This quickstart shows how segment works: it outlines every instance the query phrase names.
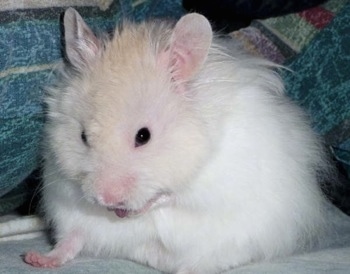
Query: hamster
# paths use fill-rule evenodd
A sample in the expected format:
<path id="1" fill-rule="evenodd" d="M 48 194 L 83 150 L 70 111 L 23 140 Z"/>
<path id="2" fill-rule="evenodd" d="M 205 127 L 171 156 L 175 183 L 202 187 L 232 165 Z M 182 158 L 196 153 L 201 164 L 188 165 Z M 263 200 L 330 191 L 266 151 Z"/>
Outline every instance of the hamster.
<path id="1" fill-rule="evenodd" d="M 128 259 L 170 273 L 217 273 L 249 263 L 289 255 L 311 246 L 320 238 L 325 227 L 324 206 L 326 202 L 318 182 L 319 174 L 327 175 L 329 165 L 322 143 L 312 130 L 304 113 L 284 95 L 283 84 L 276 71 L 276 66 L 267 61 L 246 54 L 237 47 L 229 47 L 214 35 L 210 24 L 206 18 L 196 13 L 187 14 L 175 23 L 152 21 L 140 23 L 127 23 L 117 28 L 112 38 L 97 38 L 75 9 L 69 8 L 64 14 L 65 44 L 68 62 L 61 71 L 57 84 L 49 88 L 47 99 L 48 110 L 44 141 L 44 169 L 43 206 L 48 222 L 52 225 L 57 243 L 51 252 L 43 255 L 32 250 L 25 255 L 25 262 L 36 267 L 59 267 L 82 253 Z"/>

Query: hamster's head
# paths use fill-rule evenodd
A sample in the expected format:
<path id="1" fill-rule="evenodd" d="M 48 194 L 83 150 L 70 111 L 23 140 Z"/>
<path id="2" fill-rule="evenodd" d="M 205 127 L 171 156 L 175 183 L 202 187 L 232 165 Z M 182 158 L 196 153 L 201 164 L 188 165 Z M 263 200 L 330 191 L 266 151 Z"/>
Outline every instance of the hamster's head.
<path id="1" fill-rule="evenodd" d="M 205 162 L 210 153 L 211 141 L 207 135 L 206 126 L 195 103 L 195 90 L 189 88 L 189 83 L 201 68 L 207 57 L 212 38 L 212 31 L 209 23 L 202 15 L 190 14 L 181 18 L 173 28 L 166 23 L 152 22 L 137 25 L 125 24 L 122 30 L 117 30 L 113 38 L 107 41 L 103 41 L 97 38 L 74 9 L 68 9 L 64 15 L 65 40 L 67 57 L 73 70 L 69 70 L 73 75 L 67 75 L 61 88 L 53 88 L 48 103 L 47 143 L 53 153 L 58 170 L 73 182 L 78 185 L 82 195 L 88 201 L 113 210 L 120 217 L 143 213 L 170 197 L 175 197 L 190 186 L 191 180 Z"/>

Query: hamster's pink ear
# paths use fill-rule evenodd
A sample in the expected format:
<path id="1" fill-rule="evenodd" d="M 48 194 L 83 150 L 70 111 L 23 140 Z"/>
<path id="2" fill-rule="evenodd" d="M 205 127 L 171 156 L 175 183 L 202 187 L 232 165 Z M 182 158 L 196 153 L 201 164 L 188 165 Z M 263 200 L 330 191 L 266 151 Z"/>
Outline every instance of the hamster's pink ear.
<path id="1" fill-rule="evenodd" d="M 206 60 L 210 46 L 211 46 L 213 34 L 211 26 L 208 20 L 202 15 L 196 13 L 192 13 L 182 17 L 176 24 L 172 34 L 170 42 L 169 63 L 175 80 L 184 81 L 190 80 L 201 67 Z"/>
<path id="2" fill-rule="evenodd" d="M 72 8 L 68 8 L 64 15 L 63 24 L 64 22 L 65 40 L 66 54 L 69 61 L 73 66 L 79 69 L 86 67 L 95 57 L 99 51 L 101 47 L 101 42 L 94 34 L 91 30 L 86 24 L 82 18 L 76 10 Z"/>

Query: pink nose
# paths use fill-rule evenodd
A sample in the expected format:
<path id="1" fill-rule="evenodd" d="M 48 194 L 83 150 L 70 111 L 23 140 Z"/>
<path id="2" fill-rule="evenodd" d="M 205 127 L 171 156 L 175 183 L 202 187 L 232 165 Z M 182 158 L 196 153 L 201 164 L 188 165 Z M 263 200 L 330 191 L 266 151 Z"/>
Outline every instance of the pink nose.
<path id="1" fill-rule="evenodd" d="M 100 203 L 106 206 L 110 206 L 113 207 L 120 206 L 125 203 L 124 202 L 125 198 L 123 197 L 118 193 L 114 193 L 110 191 L 105 191 L 99 195 L 99 199 L 98 199 Z"/>
<path id="2" fill-rule="evenodd" d="M 127 200 L 131 193 L 135 182 L 134 178 L 130 177 L 125 177 L 123 178 L 119 178 L 116 180 L 105 180 L 97 181 L 96 184 L 98 190 L 97 193 L 97 199 L 99 203 L 105 206 L 110 207 L 116 207 L 123 203 Z"/>

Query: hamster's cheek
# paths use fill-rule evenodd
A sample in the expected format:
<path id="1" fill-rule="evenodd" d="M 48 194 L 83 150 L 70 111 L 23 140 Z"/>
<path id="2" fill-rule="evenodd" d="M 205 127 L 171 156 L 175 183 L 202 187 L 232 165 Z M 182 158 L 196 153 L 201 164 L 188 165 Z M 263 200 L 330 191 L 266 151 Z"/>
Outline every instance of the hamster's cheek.
<path id="1" fill-rule="evenodd" d="M 75 178 L 80 177 L 89 170 L 90 165 L 89 157 L 89 153 L 82 143 L 79 138 L 79 131 L 73 129 L 67 129 L 62 126 L 58 126 L 55 128 L 49 129 L 46 142 L 45 151 L 46 156 L 54 159 L 60 171 L 64 173 L 68 178 Z"/>

